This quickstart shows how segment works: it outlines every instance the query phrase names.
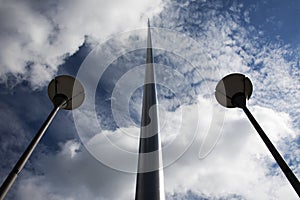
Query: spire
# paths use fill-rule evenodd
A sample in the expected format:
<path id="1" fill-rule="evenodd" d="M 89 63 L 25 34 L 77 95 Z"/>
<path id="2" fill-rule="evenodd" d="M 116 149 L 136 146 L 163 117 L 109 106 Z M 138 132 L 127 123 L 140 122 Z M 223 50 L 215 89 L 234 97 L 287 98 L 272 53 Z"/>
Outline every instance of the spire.
<path id="1" fill-rule="evenodd" d="M 151 36 L 151 32 L 150 21 L 148 17 L 148 28 L 147 43 L 147 49 L 151 49 L 151 55 L 148 54 L 148 50 L 147 53 L 147 58 L 148 58 L 148 55 L 152 57 L 152 45 Z M 148 61 L 147 59 L 147 63 L 148 63 Z"/>
<path id="2" fill-rule="evenodd" d="M 143 90 L 143 99 L 142 112 L 141 125 L 140 136 L 139 151 L 138 168 L 136 186 L 136 193 L 135 200 L 165 200 L 163 177 L 162 164 L 161 145 L 159 129 L 159 124 L 157 106 L 157 102 L 154 70 L 153 59 L 152 46 L 150 25 L 150 21 L 148 18 L 148 31 L 147 42 L 146 59 L 145 80 Z"/>
<path id="3" fill-rule="evenodd" d="M 152 42 L 151 38 L 151 34 L 150 21 L 148 17 L 148 27 L 147 44 L 146 61 L 145 79 L 145 84 L 150 83 L 155 83 L 154 76 L 153 58 Z M 155 90 L 153 95 L 155 96 L 156 99 L 156 92 Z M 155 89 L 155 84 L 154 86 L 154 91 Z M 144 94 L 145 96 L 145 93 Z"/>

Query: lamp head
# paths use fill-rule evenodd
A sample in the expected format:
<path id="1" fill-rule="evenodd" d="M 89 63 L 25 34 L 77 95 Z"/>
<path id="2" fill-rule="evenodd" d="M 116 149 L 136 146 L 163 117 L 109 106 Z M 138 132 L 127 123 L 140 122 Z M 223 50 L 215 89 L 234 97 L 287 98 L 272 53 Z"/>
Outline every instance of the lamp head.
<path id="1" fill-rule="evenodd" d="M 249 99 L 252 93 L 253 87 L 251 82 L 249 78 L 245 77 L 245 75 L 237 73 L 233 73 L 226 76 L 221 80 L 219 82 L 216 87 L 215 96 L 217 101 L 223 106 L 228 108 L 232 108 L 237 107 L 242 108 L 246 106 L 246 99 Z"/>
<path id="2" fill-rule="evenodd" d="M 62 108 L 67 110 L 71 110 L 76 108 L 80 106 L 83 102 L 85 97 L 84 90 L 84 89 L 81 83 L 73 77 L 72 76 L 64 75 L 63 75 L 55 77 L 49 84 L 48 89 L 48 95 L 51 101 L 53 102 L 54 106 Z"/>

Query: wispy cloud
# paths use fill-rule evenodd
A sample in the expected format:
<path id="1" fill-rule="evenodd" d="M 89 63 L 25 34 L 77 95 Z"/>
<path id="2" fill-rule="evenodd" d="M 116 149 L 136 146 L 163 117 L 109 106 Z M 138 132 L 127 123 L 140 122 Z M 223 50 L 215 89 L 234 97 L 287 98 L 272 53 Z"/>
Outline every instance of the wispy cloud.
<path id="1" fill-rule="evenodd" d="M 299 158 L 299 144 L 298 122 L 299 110 L 299 58 L 292 47 L 280 41 L 269 41 L 261 31 L 252 25 L 249 10 L 234 1 L 165 1 L 166 5 L 161 13 L 154 18 L 153 24 L 171 30 L 159 31 L 153 28 L 153 40 L 156 47 L 156 60 L 159 64 L 157 79 L 164 83 L 161 92 L 162 118 L 168 118 L 170 122 L 181 125 L 181 130 L 174 137 L 183 136 L 182 141 L 173 140 L 172 134 L 178 129 L 169 123 L 161 127 L 164 146 L 173 145 L 172 156 L 190 140 L 189 134 L 194 133 L 189 125 L 195 125 L 194 121 L 199 109 L 205 116 L 200 117 L 200 125 L 194 141 L 179 159 L 165 169 L 165 188 L 170 199 L 202 198 L 247 199 L 297 199 L 294 192 L 281 172 L 276 166 L 273 159 L 241 111 L 223 109 L 226 114 L 222 131 L 218 130 L 214 133 L 218 142 L 213 151 L 204 159 L 199 159 L 199 151 L 211 123 L 212 111 L 216 103 L 213 96 L 214 88 L 217 82 L 223 76 L 233 72 L 245 73 L 252 80 L 254 87 L 253 97 L 249 102 L 251 110 L 280 151 L 290 163 L 292 169 L 299 174 Z M 93 104 L 76 111 L 82 126 L 77 126 L 77 130 L 86 133 L 81 135 L 86 149 L 78 141 L 72 140 L 62 143 L 60 149 L 55 152 L 39 153 L 41 160 L 33 160 L 38 172 L 26 171 L 31 175 L 21 180 L 23 184 L 17 187 L 17 199 L 32 199 L 31 195 L 42 196 L 49 199 L 133 199 L 135 175 L 114 171 L 95 160 L 88 152 L 88 142 L 101 145 L 96 150 L 113 157 L 116 161 L 124 159 L 117 154 L 110 154 L 105 147 L 110 145 L 102 140 L 107 135 L 116 145 L 127 150 L 135 151 L 136 137 L 129 142 L 125 139 L 122 131 L 138 134 L 137 120 L 128 122 L 130 116 L 124 119 L 123 127 L 112 126 L 111 107 L 110 103 L 117 99 L 110 96 L 120 86 L 116 98 L 128 92 L 129 102 L 122 99 L 121 104 L 128 104 L 135 117 L 139 116 L 141 99 L 138 90 L 122 90 L 121 78 L 128 80 L 127 84 L 142 83 L 141 70 L 126 76 L 107 70 L 101 80 L 105 88 L 104 99 Z M 61 3 L 38 4 L 30 5 L 18 3 L 12 4 L 6 2 L 7 9 L 23 10 L 25 16 L 30 15 L 32 24 L 43 24 L 39 27 L 25 30 L 27 22 L 19 28 L 28 34 L 29 41 L 22 47 L 22 38 L 8 44 L 8 48 L 18 53 L 19 57 L 13 61 L 4 59 L 3 65 L 9 66 L 13 63 L 16 68 L 3 68 L 2 74 L 13 73 L 23 79 L 29 79 L 34 87 L 40 86 L 57 71 L 56 66 L 63 62 L 64 56 L 73 54 L 84 41 L 85 34 L 89 41 L 101 41 L 110 34 L 122 30 L 129 30 L 133 27 L 145 25 L 131 12 L 135 10 L 139 13 L 149 9 L 148 4 L 139 3 L 136 9 L 131 9 L 133 2 L 118 4 L 129 12 L 122 13 L 121 18 L 132 22 L 123 24 L 117 20 L 113 25 L 111 19 L 115 19 L 114 4 L 104 3 L 100 12 L 95 1 L 88 1 L 95 4 L 91 10 L 87 3 L 80 2 L 69 4 L 65 2 Z M 116 48 L 117 34 L 116 41 L 102 42 L 110 47 L 89 64 L 98 63 L 94 70 L 90 70 L 82 77 L 88 86 L 96 82 L 94 90 L 87 86 L 91 93 L 87 98 L 94 101 L 98 82 L 97 72 L 106 69 L 104 65 L 117 66 L 122 63 L 130 62 L 134 55 L 138 55 L 135 65 L 141 61 L 141 52 L 137 50 L 131 54 L 126 51 L 119 60 L 112 60 L 108 63 L 101 63 L 108 54 Z M 186 109 L 191 114 L 181 119 L 180 109 Z M 47 74 L 47 79 L 36 78 L 35 74 Z M 143 42 L 145 38 L 133 37 L 136 43 Z M 36 64 L 48 64 L 48 68 L 42 67 L 34 68 Z M 98 18 L 108 22 L 103 25 L 98 22 Z M 126 74 L 129 68 L 124 65 L 124 71 L 118 71 Z M 46 52 L 39 52 L 42 45 L 46 48 Z M 22 49 L 24 56 L 19 56 L 18 49 Z M 88 7 L 91 12 L 80 12 Z M 125 47 L 129 39 L 119 46 Z M 122 48 L 114 51 L 122 54 Z M 6 34 L 7 42 L 12 37 Z M 2 55 L 8 55 L 7 51 L 3 50 Z M 175 109 L 164 109 L 175 105 Z M 27 34 L 17 34 L 17 38 Z M 119 110 L 127 114 L 129 110 Z M 97 112 L 93 112 L 95 104 Z M 43 34 L 52 33 L 47 37 Z M 37 20 L 34 16 L 41 16 Z M 166 164 L 169 157 L 165 157 Z M 23 68 L 25 62 L 28 66 Z"/>

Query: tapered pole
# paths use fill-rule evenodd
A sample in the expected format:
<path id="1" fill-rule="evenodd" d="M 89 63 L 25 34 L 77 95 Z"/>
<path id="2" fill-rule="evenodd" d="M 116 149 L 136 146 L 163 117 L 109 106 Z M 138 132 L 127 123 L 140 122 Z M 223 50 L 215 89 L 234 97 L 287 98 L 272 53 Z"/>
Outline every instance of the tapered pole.
<path id="1" fill-rule="evenodd" d="M 148 31 L 146 59 L 145 80 L 144 86 L 141 125 L 139 151 L 138 168 L 136 184 L 136 189 L 135 200 L 163 200 L 165 199 L 163 178 L 161 150 L 161 144 L 159 132 L 159 126 L 157 106 L 156 88 L 153 61 L 152 48 L 150 28 L 150 24 L 148 20 Z"/>
<path id="2" fill-rule="evenodd" d="M 256 130 L 267 147 L 271 153 L 281 169 L 292 186 L 300 198 L 300 182 L 282 157 L 277 150 L 265 133 L 258 123 L 254 117 L 248 109 L 246 105 L 246 98 L 243 94 L 239 94 L 235 96 L 233 96 L 232 101 L 233 105 L 234 105 L 242 109 L 245 113 Z"/>
<path id="3" fill-rule="evenodd" d="M 3 183 L 0 189 L 0 200 L 4 199 L 7 193 L 10 189 L 15 181 L 18 175 L 21 171 L 37 145 L 47 129 L 50 124 L 61 107 L 61 106 L 65 104 L 66 102 L 65 100 L 61 100 L 63 101 L 57 106 L 55 106 L 42 126 L 29 145 L 17 162 L 16 164 Z"/>

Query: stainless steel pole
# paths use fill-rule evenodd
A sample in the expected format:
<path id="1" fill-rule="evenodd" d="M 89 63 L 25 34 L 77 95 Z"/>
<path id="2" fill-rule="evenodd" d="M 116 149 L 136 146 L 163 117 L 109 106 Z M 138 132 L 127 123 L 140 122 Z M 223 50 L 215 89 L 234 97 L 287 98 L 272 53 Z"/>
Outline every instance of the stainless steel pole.
<path id="1" fill-rule="evenodd" d="M 0 200 L 4 199 L 7 193 L 15 181 L 18 175 L 21 171 L 38 143 L 44 134 L 46 130 L 54 118 L 60 108 L 60 106 L 55 106 L 52 111 L 38 132 L 29 145 L 16 164 L 5 180 L 0 189 Z"/>
<path id="2" fill-rule="evenodd" d="M 141 123 L 141 127 L 139 148 L 138 169 L 136 183 L 136 189 L 135 200 L 164 200 L 165 198 L 163 178 L 162 160 L 161 149 L 161 145 L 159 129 L 159 123 L 157 105 L 155 78 L 152 47 L 150 26 L 150 22 L 148 20 L 148 32 L 147 45 L 146 58 L 145 81 L 143 95 L 142 116 Z M 152 112 L 149 110 L 152 109 Z"/>

